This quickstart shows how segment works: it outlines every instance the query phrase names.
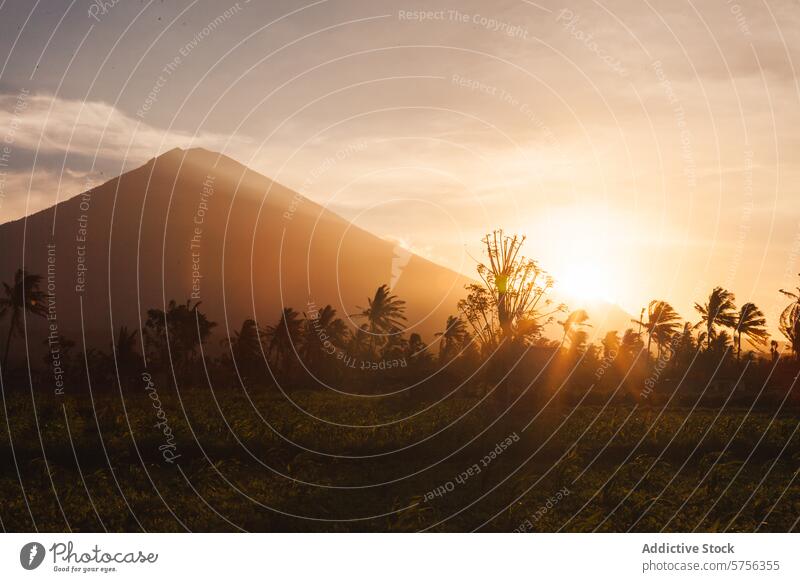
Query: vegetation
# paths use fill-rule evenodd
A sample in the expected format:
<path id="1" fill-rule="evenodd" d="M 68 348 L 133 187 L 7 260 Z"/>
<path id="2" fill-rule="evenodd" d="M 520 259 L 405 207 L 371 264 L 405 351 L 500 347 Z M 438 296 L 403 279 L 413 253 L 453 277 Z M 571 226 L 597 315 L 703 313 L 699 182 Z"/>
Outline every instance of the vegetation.
<path id="1" fill-rule="evenodd" d="M 0 523 L 5 530 L 250 530 L 655 531 L 792 531 L 800 506 L 797 363 L 800 328 L 800 292 L 780 291 L 792 300 L 778 322 L 795 358 L 780 358 L 780 346 L 773 339 L 768 356 L 758 351 L 770 341 L 765 314 L 749 301 L 737 309 L 734 294 L 717 286 L 697 309 L 699 322 L 683 321 L 668 301 L 652 300 L 628 329 L 607 332 L 597 345 L 590 341 L 591 321 L 587 312 L 551 304 L 548 295 L 555 282 L 533 261 L 522 256 L 523 238 L 497 232 L 483 239 L 486 260 L 477 267 L 481 282 L 473 285 L 429 345 L 417 334 L 405 335 L 406 303 L 383 284 L 354 316 L 361 325 L 351 330 L 330 304 L 301 313 L 288 307 L 265 329 L 249 319 L 212 349 L 209 343 L 216 326 L 198 303 L 170 301 L 166 310 L 150 309 L 142 333 L 122 326 L 107 353 L 92 347 L 86 354 L 73 354 L 74 344 L 61 336 L 60 364 L 67 386 L 63 396 L 52 397 L 52 361 L 30 369 L 33 391 L 17 390 L 29 377 L 7 368 L 7 355 L 23 314 L 45 315 L 39 277 L 18 271 L 0 303 L 0 314 L 9 321 L 3 364 L 3 430 L 0 437 Z"/>

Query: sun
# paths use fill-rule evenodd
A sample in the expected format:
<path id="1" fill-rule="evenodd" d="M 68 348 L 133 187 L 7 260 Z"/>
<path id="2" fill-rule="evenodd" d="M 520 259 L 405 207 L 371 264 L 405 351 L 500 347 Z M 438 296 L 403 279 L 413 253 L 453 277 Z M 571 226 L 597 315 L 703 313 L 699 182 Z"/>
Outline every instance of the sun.
<path id="1" fill-rule="evenodd" d="M 581 303 L 614 302 L 618 299 L 615 286 L 614 268 L 595 258 L 589 257 L 569 257 L 564 259 L 564 263 L 555 274 L 555 291 Z"/>
<path id="2" fill-rule="evenodd" d="M 596 306 L 600 304 L 612 304 L 626 308 L 639 302 L 637 298 L 641 284 L 635 275 L 636 266 L 641 264 L 641 241 L 645 239 L 640 227 L 633 218 L 611 206 L 585 203 L 552 207 L 536 216 L 523 231 L 530 236 L 530 251 L 554 280 L 551 297 L 553 301 L 566 303 L 572 309 Z"/>

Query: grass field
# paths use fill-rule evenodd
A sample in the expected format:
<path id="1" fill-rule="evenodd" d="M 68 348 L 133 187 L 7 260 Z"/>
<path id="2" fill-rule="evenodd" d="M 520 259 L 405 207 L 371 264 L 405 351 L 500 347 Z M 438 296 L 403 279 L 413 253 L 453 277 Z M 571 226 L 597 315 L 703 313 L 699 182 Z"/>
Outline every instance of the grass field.
<path id="1" fill-rule="evenodd" d="M 272 386 L 250 391 L 193 389 L 158 394 L 158 408 L 143 389 L 112 393 L 36 399 L 35 409 L 29 393 L 6 390 L 0 457 L 2 461 L 0 520 L 6 531 L 186 531 L 420 531 L 630 531 L 788 531 L 796 528 L 800 509 L 798 410 L 786 407 L 666 408 L 631 405 L 546 405 L 524 398 L 506 412 L 475 388 L 438 403 L 405 393 L 389 398 L 347 398 L 315 391 L 293 391 L 288 399 Z"/>

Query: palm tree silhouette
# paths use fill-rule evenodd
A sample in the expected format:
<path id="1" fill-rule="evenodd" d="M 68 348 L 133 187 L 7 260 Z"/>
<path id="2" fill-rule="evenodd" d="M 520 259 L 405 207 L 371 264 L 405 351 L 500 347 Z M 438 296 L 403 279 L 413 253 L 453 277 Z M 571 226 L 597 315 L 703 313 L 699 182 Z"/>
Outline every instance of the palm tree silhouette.
<path id="1" fill-rule="evenodd" d="M 603 349 L 603 357 L 608 362 L 613 361 L 619 353 L 621 345 L 621 341 L 619 334 L 615 329 L 607 332 L 601 342 Z"/>
<path id="2" fill-rule="evenodd" d="M 399 299 L 391 293 L 388 285 L 384 284 L 377 289 L 373 298 L 368 299 L 368 308 L 358 307 L 362 310 L 357 316 L 366 319 L 367 325 L 366 331 L 370 334 L 369 346 L 371 355 L 375 355 L 378 337 L 384 334 L 395 333 L 401 330 L 405 320 L 405 301 Z"/>
<path id="3" fill-rule="evenodd" d="M 711 343 L 716 334 L 716 326 L 720 325 L 724 327 L 733 327 L 736 323 L 737 316 L 736 311 L 734 294 L 720 287 L 715 287 L 709 296 L 707 303 L 703 306 L 695 302 L 695 308 L 701 316 L 701 320 L 696 327 L 705 326 L 706 330 L 705 337 L 707 345 L 707 349 L 711 349 Z"/>
<path id="4" fill-rule="evenodd" d="M 129 332 L 127 326 L 121 326 L 118 335 L 114 349 L 116 353 L 116 360 L 118 369 L 122 372 L 130 372 L 133 368 L 141 363 L 139 355 L 136 351 L 136 339 L 138 335 L 138 328 Z"/>
<path id="5" fill-rule="evenodd" d="M 135 329 L 130 332 L 126 326 L 120 326 L 116 339 L 109 344 L 111 350 L 108 354 L 89 348 L 85 357 L 90 361 L 97 359 L 104 370 L 109 376 L 108 380 L 118 382 L 120 386 L 128 387 L 142 370 L 144 362 L 136 349 L 139 330 Z"/>
<path id="6" fill-rule="evenodd" d="M 209 320 L 205 314 L 199 310 L 201 302 L 192 303 L 188 298 L 185 303 L 179 304 L 174 300 L 170 300 L 166 311 L 156 308 L 148 310 L 148 318 L 145 325 L 146 331 L 146 339 L 155 356 L 161 359 L 161 364 L 166 365 L 171 355 L 176 368 L 183 373 L 189 372 L 191 362 L 198 356 L 199 346 L 207 341 L 217 324 Z"/>
<path id="7" fill-rule="evenodd" d="M 10 320 L 3 360 L 2 373 L 6 372 L 11 341 L 15 332 L 23 333 L 23 311 L 36 316 L 45 317 L 47 310 L 44 301 L 45 294 L 39 289 L 42 276 L 29 274 L 23 269 L 17 269 L 12 284 L 3 283 L 4 294 L 0 299 L 0 318 L 10 311 Z"/>
<path id="8" fill-rule="evenodd" d="M 407 349 L 406 356 L 409 358 L 416 358 L 416 363 L 422 363 L 426 364 L 430 362 L 431 358 L 427 345 L 423 340 L 420 334 L 416 333 L 411 333 L 407 345 Z"/>
<path id="9" fill-rule="evenodd" d="M 766 324 L 766 319 L 763 313 L 755 304 L 748 302 L 743 305 L 737 315 L 734 330 L 734 342 L 737 348 L 737 360 L 741 361 L 741 353 L 742 335 L 746 336 L 753 343 L 764 345 L 769 335 L 765 328 Z"/>
<path id="10" fill-rule="evenodd" d="M 793 300 L 782 312 L 779 319 L 779 326 L 782 333 L 789 341 L 793 353 L 796 359 L 800 358 L 800 287 L 796 287 L 794 291 L 789 291 L 782 289 L 778 291 Z"/>
<path id="11" fill-rule="evenodd" d="M 281 316 L 277 324 L 268 328 L 267 333 L 271 338 L 268 350 L 268 354 L 275 357 L 276 366 L 283 367 L 289 360 L 290 354 L 294 350 L 294 346 L 298 344 L 302 323 L 299 318 L 299 314 L 293 309 L 289 307 L 283 309 Z"/>
<path id="12" fill-rule="evenodd" d="M 331 353 L 331 349 L 339 349 L 347 343 L 348 337 L 347 326 L 344 321 L 336 317 L 336 310 L 329 304 L 320 310 L 313 312 L 309 315 L 304 313 L 305 319 L 303 323 L 301 341 L 301 352 L 305 361 L 310 364 L 318 364 L 326 352 Z"/>
<path id="13" fill-rule="evenodd" d="M 671 337 L 679 327 L 680 317 L 673 307 L 668 302 L 661 300 L 653 300 L 648 304 L 647 308 L 642 310 L 642 314 L 639 320 L 630 320 L 638 325 L 646 331 L 648 339 L 647 344 L 647 353 L 649 358 L 651 348 L 651 344 L 654 339 L 659 346 L 659 351 L 666 338 Z M 645 311 L 647 315 L 647 320 L 644 320 Z"/>
<path id="14" fill-rule="evenodd" d="M 588 323 L 589 315 L 585 310 L 580 309 L 570 313 L 565 320 L 557 322 L 563 329 L 563 334 L 562 343 L 568 339 L 570 340 L 570 347 L 575 348 L 586 342 L 587 336 L 583 328 L 592 326 Z"/>
<path id="15" fill-rule="evenodd" d="M 227 342 L 235 359 L 240 362 L 248 362 L 258 358 L 261 351 L 261 343 L 264 333 L 253 319 L 247 319 L 243 322 L 239 331 L 234 331 L 234 334 L 222 342 Z"/>
<path id="16" fill-rule="evenodd" d="M 695 339 L 693 334 L 694 328 L 693 324 L 687 321 L 680 330 L 676 331 L 671 338 L 676 354 L 676 358 L 681 361 L 688 361 L 696 349 Z"/>
<path id="17" fill-rule="evenodd" d="M 720 355 L 725 355 L 731 346 L 732 338 L 728 332 L 724 329 L 715 335 L 710 344 L 709 350 L 713 353 Z"/>
<path id="18" fill-rule="evenodd" d="M 445 361 L 451 359 L 453 352 L 458 350 L 463 344 L 468 334 L 465 322 L 458 316 L 450 315 L 447 320 L 444 332 L 438 332 L 434 335 L 441 338 L 439 350 L 439 361 Z"/>

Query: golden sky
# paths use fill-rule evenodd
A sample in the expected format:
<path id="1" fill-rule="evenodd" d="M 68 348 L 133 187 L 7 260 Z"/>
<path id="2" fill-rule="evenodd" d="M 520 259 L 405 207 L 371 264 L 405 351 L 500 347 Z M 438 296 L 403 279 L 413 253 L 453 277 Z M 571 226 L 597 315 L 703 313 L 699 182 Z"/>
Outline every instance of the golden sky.
<path id="1" fill-rule="evenodd" d="M 201 146 L 221 151 L 321 203 L 367 229 L 447 266 L 472 274 L 482 233 L 497 227 L 528 233 L 528 252 L 557 277 L 568 294 L 611 300 L 634 314 L 651 298 L 669 299 L 683 316 L 696 320 L 691 306 L 717 284 L 733 289 L 739 302 L 756 301 L 773 323 L 784 302 L 776 289 L 800 282 L 799 105 L 796 65 L 800 52 L 800 7 L 790 1 L 436 2 L 328 1 L 306 2 L 120 2 L 103 9 L 93 2 L 33 2 L 5 1 L 0 9 L 0 56 L 8 55 L 0 71 L 0 134 L 9 150 L 0 171 L 0 220 L 14 219 L 80 192 L 173 147 Z"/>

